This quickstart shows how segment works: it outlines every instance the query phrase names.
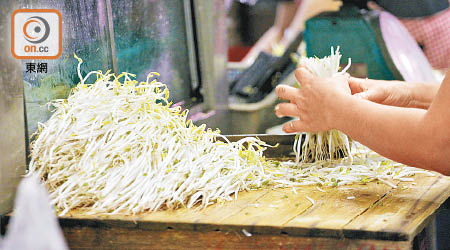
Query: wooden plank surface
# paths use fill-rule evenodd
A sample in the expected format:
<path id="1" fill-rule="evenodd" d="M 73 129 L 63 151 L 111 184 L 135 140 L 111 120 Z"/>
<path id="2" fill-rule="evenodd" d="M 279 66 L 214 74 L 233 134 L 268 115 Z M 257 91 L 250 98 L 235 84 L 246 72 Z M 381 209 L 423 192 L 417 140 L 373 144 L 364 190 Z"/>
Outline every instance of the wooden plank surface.
<path id="1" fill-rule="evenodd" d="M 218 222 L 236 213 L 238 213 L 247 206 L 251 206 L 259 198 L 267 194 L 271 190 L 256 190 L 254 191 L 245 191 L 238 194 L 238 199 L 236 200 L 226 202 L 212 205 L 204 209 L 195 208 L 191 209 L 184 208 L 175 210 L 165 211 L 160 211 L 147 214 L 139 218 L 139 222 L 143 228 L 147 227 L 152 228 L 152 224 L 146 222 L 166 222 L 173 225 L 173 228 L 182 229 L 190 229 L 201 230 L 202 228 L 205 230 L 210 230 L 212 226 L 215 229 Z"/>
<path id="2" fill-rule="evenodd" d="M 287 227 L 286 231 L 297 234 L 306 235 L 317 236 L 342 237 L 342 228 L 353 219 L 363 213 L 372 205 L 387 193 L 393 189 L 390 186 L 382 185 L 373 182 L 366 185 L 358 185 L 344 186 L 333 189 L 327 189 L 328 192 L 324 193 L 320 197 L 316 198 L 315 205 L 307 211 L 297 216 L 283 226 Z"/>
<path id="3" fill-rule="evenodd" d="M 381 238 L 386 235 L 398 234 L 399 239 L 409 239 L 421 231 L 434 212 L 450 195 L 450 178 L 439 175 L 435 177 L 417 176 L 415 185 L 408 182 L 400 183 L 398 188 L 394 189 L 365 212 L 356 218 L 344 228 L 346 235 L 353 235 L 362 232 L 366 232 L 366 235 L 375 234 L 371 237 Z"/>
<path id="4" fill-rule="evenodd" d="M 64 227 L 68 227 L 88 225 L 99 228 L 106 227 L 118 227 L 157 231 L 178 230 L 187 232 L 192 231 L 207 233 L 217 231 L 233 233 L 242 233 L 242 229 L 254 235 L 286 235 L 298 237 L 316 237 L 410 241 L 431 217 L 434 212 L 449 196 L 450 178 L 439 175 L 432 177 L 420 175 L 415 177 L 416 186 L 409 182 L 400 183 L 398 189 L 393 189 L 387 185 L 374 182 L 366 185 L 351 185 L 334 188 L 322 188 L 324 192 L 319 191 L 315 186 L 298 187 L 295 193 L 292 189 L 262 190 L 246 192 L 240 192 L 238 200 L 213 205 L 205 209 L 181 209 L 173 211 L 163 211 L 131 217 L 102 216 L 88 217 L 73 214 L 68 217 L 60 218 Z M 314 205 L 309 201 L 306 196 L 314 200 Z"/>

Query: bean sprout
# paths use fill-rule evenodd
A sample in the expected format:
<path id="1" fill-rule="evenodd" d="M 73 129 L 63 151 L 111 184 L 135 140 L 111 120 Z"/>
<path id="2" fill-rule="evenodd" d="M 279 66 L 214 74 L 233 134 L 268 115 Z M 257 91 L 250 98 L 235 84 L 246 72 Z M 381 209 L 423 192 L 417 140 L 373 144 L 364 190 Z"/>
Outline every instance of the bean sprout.
<path id="1" fill-rule="evenodd" d="M 315 205 L 315 201 L 311 198 L 308 196 L 306 196 L 304 197 L 310 201 L 312 205 Z"/>
<path id="2" fill-rule="evenodd" d="M 352 161 L 352 156 L 350 152 L 350 142 L 347 135 L 337 130 L 332 130 L 328 131 L 315 133 L 306 133 L 305 142 L 301 143 L 298 135 L 294 144 L 294 151 L 297 155 L 296 159 L 296 163 L 303 162 L 311 162 L 325 160 L 331 160 L 343 157 L 347 157 Z M 316 76 L 325 77 L 331 77 L 344 74 L 351 65 L 351 58 L 348 64 L 341 72 L 339 68 L 341 56 L 338 46 L 335 53 L 333 46 L 331 49 L 331 55 L 321 59 L 315 58 L 303 58 L 298 60 L 303 64 Z"/>
<path id="3" fill-rule="evenodd" d="M 270 176 L 264 172 L 264 165 L 269 164 L 263 156 L 264 149 L 270 145 L 252 137 L 242 139 L 237 142 L 229 142 L 216 130 L 207 129 L 205 125 L 197 126 L 187 119 L 187 111 L 181 111 L 181 107 L 171 107 L 169 100 L 169 92 L 165 85 L 153 79 L 158 73 L 150 73 L 146 82 L 139 83 L 132 79 L 134 75 L 126 73 L 116 76 L 107 72 L 93 71 L 84 77 L 80 76 L 81 82 L 67 99 L 56 100 L 51 104 L 56 108 L 50 119 L 44 124 L 39 124 L 38 136 L 31 146 L 31 160 L 29 168 L 29 174 L 37 173 L 45 183 L 49 191 L 52 203 L 61 215 L 76 208 L 89 208 L 87 213 L 129 213 L 133 214 L 165 208 L 191 207 L 199 203 L 203 207 L 221 200 L 228 200 L 239 191 L 259 187 L 270 182 Z M 88 77 L 94 75 L 98 77 L 94 84 L 84 84 Z M 216 140 L 220 137 L 224 138 L 227 143 Z M 79 57 L 78 71 L 82 62 Z"/>
<path id="4" fill-rule="evenodd" d="M 38 175 L 45 184 L 57 212 L 62 215 L 76 209 L 78 214 L 134 214 L 163 209 L 190 208 L 196 205 L 203 207 L 237 198 L 238 191 L 256 189 L 267 186 L 278 187 L 296 187 L 305 185 L 336 186 L 374 181 L 404 180 L 411 181 L 409 177 L 417 173 L 433 174 L 429 172 L 394 163 L 355 143 L 351 153 L 347 139 L 345 148 L 353 157 L 353 162 L 342 160 L 318 160 L 307 163 L 282 162 L 266 159 L 262 151 L 271 146 L 256 138 L 250 137 L 231 143 L 217 130 L 206 129 L 206 125 L 197 126 L 187 119 L 187 112 L 172 106 L 169 100 L 169 92 L 165 85 L 156 80 L 157 73 L 150 73 L 146 81 L 138 83 L 132 74 L 124 73 L 117 76 L 108 72 L 94 71 L 83 77 L 80 72 L 82 60 L 78 58 L 78 71 L 81 82 L 73 90 L 68 98 L 53 101 L 54 113 L 45 124 L 40 124 L 31 146 L 31 158 L 28 175 Z M 96 83 L 86 84 L 87 78 L 96 76 Z M 224 143 L 216 138 L 223 138 Z"/>

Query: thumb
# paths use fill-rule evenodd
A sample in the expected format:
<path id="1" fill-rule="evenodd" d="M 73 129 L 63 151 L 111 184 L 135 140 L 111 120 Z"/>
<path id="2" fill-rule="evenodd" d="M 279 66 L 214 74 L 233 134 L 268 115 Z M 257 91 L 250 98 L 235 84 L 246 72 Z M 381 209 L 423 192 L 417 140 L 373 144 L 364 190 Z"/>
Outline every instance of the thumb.
<path id="1" fill-rule="evenodd" d="M 369 90 L 355 94 L 354 96 L 359 97 L 359 98 L 375 102 L 380 102 L 381 96 L 379 95 L 381 95 L 380 91 L 379 91 L 375 89 L 369 89 Z"/>
<path id="2" fill-rule="evenodd" d="M 367 87 L 365 86 L 366 80 L 366 79 L 357 78 L 353 77 L 349 77 L 348 81 L 352 94 L 361 93 L 359 92 L 364 92 Z"/>

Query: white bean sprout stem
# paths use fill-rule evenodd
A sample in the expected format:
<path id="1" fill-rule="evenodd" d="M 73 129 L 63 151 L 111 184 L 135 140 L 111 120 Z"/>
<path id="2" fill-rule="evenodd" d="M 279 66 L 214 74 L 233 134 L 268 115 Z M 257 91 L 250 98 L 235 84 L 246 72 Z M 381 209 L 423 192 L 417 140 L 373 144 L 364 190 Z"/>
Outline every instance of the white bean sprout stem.
<path id="1" fill-rule="evenodd" d="M 76 57 L 79 61 L 78 70 L 81 81 L 73 90 L 68 98 L 53 101 L 54 113 L 45 124 L 40 124 L 31 146 L 31 158 L 28 175 L 37 174 L 45 184 L 58 214 L 63 215 L 76 209 L 78 214 L 122 214 L 129 215 L 163 209 L 190 208 L 196 205 L 202 207 L 236 198 L 239 191 L 255 189 L 265 186 L 280 187 L 293 187 L 305 185 L 335 186 L 353 183 L 363 183 L 375 180 L 385 181 L 396 179 L 400 181 L 419 172 L 428 172 L 407 167 L 389 161 L 364 148 L 355 151 L 353 164 L 341 160 L 306 163 L 281 162 L 265 159 L 262 151 L 271 146 L 256 138 L 250 137 L 231 143 L 217 130 L 206 129 L 206 125 L 197 126 L 187 119 L 187 111 L 182 111 L 180 107 L 172 107 L 166 86 L 155 79 L 156 73 L 150 73 L 146 81 L 138 83 L 132 74 L 124 73 L 117 76 L 108 72 L 94 71 L 82 78 L 80 71 L 82 60 Z M 94 84 L 85 84 L 88 77 L 97 76 Z M 223 138 L 225 143 L 216 139 Z"/>
<path id="2" fill-rule="evenodd" d="M 302 144 L 298 135 L 294 144 L 294 152 L 297 154 L 296 163 L 303 162 L 311 162 L 325 160 L 334 160 L 342 157 L 346 157 L 351 161 L 353 160 L 350 151 L 350 141 L 345 134 L 337 130 L 332 130 L 328 131 L 315 133 L 306 133 L 305 141 Z M 341 56 L 338 46 L 335 52 L 333 46 L 331 49 L 331 55 L 321 59 L 317 58 L 302 58 L 298 61 L 305 65 L 314 75 L 322 77 L 332 77 L 343 74 L 347 71 L 351 64 L 351 58 L 346 67 L 341 71 L 339 71 L 340 60 L 342 56 Z"/>

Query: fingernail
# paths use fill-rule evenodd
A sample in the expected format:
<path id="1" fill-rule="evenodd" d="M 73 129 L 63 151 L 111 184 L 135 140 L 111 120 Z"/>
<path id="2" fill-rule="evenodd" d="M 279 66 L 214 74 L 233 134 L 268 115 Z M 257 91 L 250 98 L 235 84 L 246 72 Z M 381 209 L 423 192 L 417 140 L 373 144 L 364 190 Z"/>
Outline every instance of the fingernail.
<path id="1" fill-rule="evenodd" d="M 276 88 L 276 92 L 279 93 L 283 93 L 284 91 L 284 87 L 282 86 L 277 86 Z"/>
<path id="2" fill-rule="evenodd" d="M 275 114 L 278 118 L 282 118 L 282 115 L 278 114 L 277 111 L 279 110 L 279 106 L 277 104 L 274 109 Z"/>

